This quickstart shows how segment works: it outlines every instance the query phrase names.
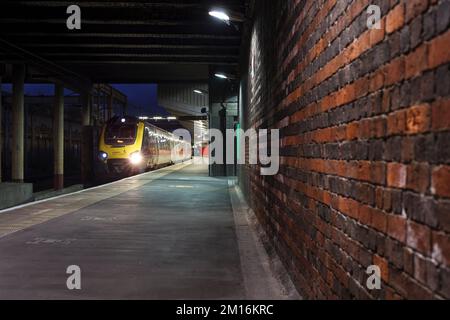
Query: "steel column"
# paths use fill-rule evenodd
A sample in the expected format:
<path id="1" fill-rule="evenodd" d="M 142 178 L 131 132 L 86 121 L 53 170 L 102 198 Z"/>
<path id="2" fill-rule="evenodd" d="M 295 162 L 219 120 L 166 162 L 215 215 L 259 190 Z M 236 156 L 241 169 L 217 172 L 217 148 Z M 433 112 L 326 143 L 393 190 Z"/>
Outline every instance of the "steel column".
<path id="1" fill-rule="evenodd" d="M 91 123 L 92 123 L 91 114 L 91 94 L 86 92 L 81 95 L 82 103 L 82 135 L 81 158 L 81 169 L 82 181 L 84 185 L 88 185 L 92 181 L 93 173 L 93 133 Z"/>
<path id="2" fill-rule="evenodd" d="M 0 184 L 2 181 L 2 155 L 3 141 L 2 136 L 3 138 L 2 131 L 2 90 L 2 80 L 1 69 L 0 71 Z M 0 67 L 1 68 L 1 65 Z"/>
<path id="3" fill-rule="evenodd" d="M 64 185 L 64 86 L 61 84 L 55 84 L 55 96 L 53 118 L 53 133 L 54 155 L 54 189 L 59 190 L 63 189 Z"/>
<path id="4" fill-rule="evenodd" d="M 17 64 L 13 66 L 13 73 L 12 77 L 13 91 L 12 116 L 12 181 L 20 183 L 24 182 L 24 92 L 25 70 L 25 65 Z"/>

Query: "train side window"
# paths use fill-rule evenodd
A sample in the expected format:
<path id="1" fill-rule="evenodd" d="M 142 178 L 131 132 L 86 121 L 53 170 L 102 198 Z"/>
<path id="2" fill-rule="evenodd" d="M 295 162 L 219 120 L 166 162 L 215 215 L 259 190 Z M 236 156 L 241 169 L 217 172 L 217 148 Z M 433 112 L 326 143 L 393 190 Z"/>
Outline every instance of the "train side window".
<path id="1" fill-rule="evenodd" d="M 147 153 L 149 148 L 150 142 L 150 131 L 148 127 L 146 127 L 144 133 L 142 148 L 145 153 Z"/>

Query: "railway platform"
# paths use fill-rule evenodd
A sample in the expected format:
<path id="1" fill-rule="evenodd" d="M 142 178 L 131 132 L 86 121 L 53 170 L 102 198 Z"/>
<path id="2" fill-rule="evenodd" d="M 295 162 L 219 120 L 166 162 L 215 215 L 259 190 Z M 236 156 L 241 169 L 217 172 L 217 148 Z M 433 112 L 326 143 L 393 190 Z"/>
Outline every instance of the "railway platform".
<path id="1" fill-rule="evenodd" d="M 287 285 L 276 279 L 276 270 L 270 266 L 275 264 L 265 255 L 257 236 L 244 215 L 246 211 L 245 205 L 228 179 L 208 177 L 206 166 L 195 165 L 189 162 L 136 176 L 98 187 L 2 211 L 0 217 L 0 298 L 7 299 L 199 299 L 280 299 L 293 297 Z M 69 266 L 79 266 L 81 273 L 81 290 L 68 290 L 66 284 L 69 276 L 66 272 Z"/>

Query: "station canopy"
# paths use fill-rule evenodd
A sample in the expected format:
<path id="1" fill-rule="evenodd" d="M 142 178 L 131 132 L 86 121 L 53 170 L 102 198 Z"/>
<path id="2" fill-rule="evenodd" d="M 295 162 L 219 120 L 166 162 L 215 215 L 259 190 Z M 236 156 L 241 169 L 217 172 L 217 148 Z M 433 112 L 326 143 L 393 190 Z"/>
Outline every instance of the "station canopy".
<path id="1" fill-rule="evenodd" d="M 215 8 L 222 8 L 238 14 L 244 14 L 246 10 L 246 0 L 207 1 L 202 0 L 117 1 L 24 1 L 13 0 L 0 2 L 0 61 L 11 63 L 23 59 L 34 60 L 55 65 L 83 76 L 95 83 L 126 83 L 178 81 L 206 81 L 209 76 L 209 65 L 237 65 L 239 60 L 239 49 L 241 44 L 242 24 L 228 24 L 210 16 L 208 12 Z M 67 7 L 74 4 L 81 8 L 81 30 L 68 30 L 66 22 L 70 14 L 66 13 Z"/>

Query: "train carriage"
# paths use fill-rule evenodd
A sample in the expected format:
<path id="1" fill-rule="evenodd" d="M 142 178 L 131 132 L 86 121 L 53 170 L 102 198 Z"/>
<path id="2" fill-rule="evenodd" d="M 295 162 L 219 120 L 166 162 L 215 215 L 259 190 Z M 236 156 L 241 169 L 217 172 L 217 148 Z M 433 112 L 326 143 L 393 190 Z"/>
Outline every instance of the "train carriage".
<path id="1" fill-rule="evenodd" d="M 126 175 L 138 173 L 153 169 L 188 160 L 191 158 L 191 146 L 190 142 L 184 141 L 170 133 L 147 122 L 134 117 L 114 117 L 105 125 L 100 136 L 99 149 L 99 159 L 105 165 L 107 172 L 113 175 Z"/>

